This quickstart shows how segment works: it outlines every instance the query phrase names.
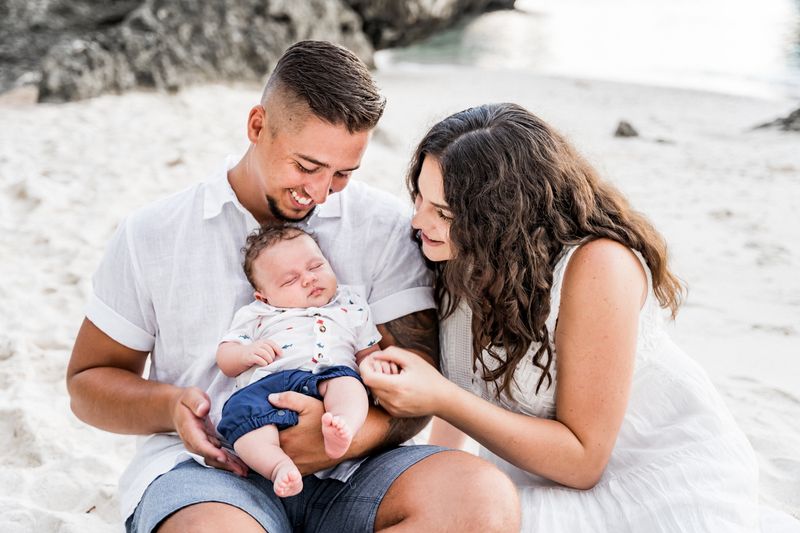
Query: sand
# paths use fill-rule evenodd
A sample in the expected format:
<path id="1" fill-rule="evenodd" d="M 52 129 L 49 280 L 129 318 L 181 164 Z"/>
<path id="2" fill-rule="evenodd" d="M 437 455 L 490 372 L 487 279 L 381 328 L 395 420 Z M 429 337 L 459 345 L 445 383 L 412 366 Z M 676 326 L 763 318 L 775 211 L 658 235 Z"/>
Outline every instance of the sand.
<path id="1" fill-rule="evenodd" d="M 568 135 L 605 176 L 626 192 L 636 208 L 648 214 L 668 239 L 676 272 L 690 285 L 689 298 L 672 331 L 677 341 L 707 369 L 759 455 L 762 502 L 800 517 L 800 261 L 800 135 L 749 128 L 789 112 L 795 102 L 746 98 L 699 92 L 461 68 L 404 71 L 398 68 L 376 74 L 390 104 L 356 177 L 403 196 L 402 178 L 412 149 L 427 127 L 450 112 L 489 101 L 516 101 L 537 113 Z M 69 104 L 33 105 L 24 96 L 0 99 L 0 384 L 0 531 L 122 532 L 117 509 L 116 482 L 134 449 L 134 437 L 108 434 L 85 425 L 72 416 L 64 381 L 66 365 L 90 290 L 91 275 L 116 224 L 129 211 L 204 178 L 225 154 L 239 154 L 245 149 L 245 115 L 260 93 L 260 87 L 209 85 L 171 95 L 141 92 Z M 612 136 L 619 119 L 630 121 L 642 136 L 624 139 Z"/>

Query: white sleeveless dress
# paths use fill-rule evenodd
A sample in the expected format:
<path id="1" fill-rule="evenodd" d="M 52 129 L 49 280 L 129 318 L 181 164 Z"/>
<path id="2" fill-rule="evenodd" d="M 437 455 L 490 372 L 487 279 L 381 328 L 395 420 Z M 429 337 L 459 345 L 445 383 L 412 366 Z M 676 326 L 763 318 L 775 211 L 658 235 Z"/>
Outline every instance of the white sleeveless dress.
<path id="1" fill-rule="evenodd" d="M 550 533 L 595 532 L 759 532 L 758 469 L 754 452 L 702 368 L 671 341 L 664 330 L 662 312 L 653 293 L 650 272 L 641 256 L 637 254 L 647 273 L 649 290 L 646 301 L 640 313 L 635 365 L 628 407 L 609 463 L 599 483 L 592 490 L 582 491 L 569 488 L 519 469 L 483 448 L 479 454 L 508 474 L 518 487 L 522 506 L 522 531 Z M 551 367 L 553 386 L 534 394 L 541 371 L 526 357 L 518 366 L 511 386 L 513 398 L 504 393 L 498 400 L 493 386 L 472 373 L 470 311 L 463 305 L 441 325 L 442 363 L 443 373 L 454 382 L 492 402 L 517 413 L 551 419 L 555 417 L 555 359 Z M 563 274 L 575 248 L 568 250 L 555 268 L 547 328 L 553 340 L 559 309 Z M 553 345 L 553 357 L 558 357 Z"/>

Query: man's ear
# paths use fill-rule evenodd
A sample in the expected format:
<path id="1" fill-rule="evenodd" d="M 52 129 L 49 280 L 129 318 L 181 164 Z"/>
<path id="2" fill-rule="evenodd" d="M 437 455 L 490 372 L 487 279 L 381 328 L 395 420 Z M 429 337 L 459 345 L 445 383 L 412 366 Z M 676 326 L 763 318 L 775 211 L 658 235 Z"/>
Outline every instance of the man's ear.
<path id="1" fill-rule="evenodd" d="M 254 293 L 254 297 L 255 299 L 264 303 L 269 303 L 266 297 L 263 296 L 259 291 L 255 291 Z"/>
<path id="2" fill-rule="evenodd" d="M 251 108 L 248 116 L 247 129 L 247 135 L 250 142 L 255 144 L 266 127 L 266 122 L 267 120 L 265 107 L 259 104 Z"/>

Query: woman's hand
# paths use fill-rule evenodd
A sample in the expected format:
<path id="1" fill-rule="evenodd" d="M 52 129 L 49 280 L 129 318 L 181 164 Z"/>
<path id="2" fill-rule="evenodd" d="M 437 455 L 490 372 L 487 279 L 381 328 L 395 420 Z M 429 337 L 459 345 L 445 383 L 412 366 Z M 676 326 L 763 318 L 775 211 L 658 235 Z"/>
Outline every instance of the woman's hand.
<path id="1" fill-rule="evenodd" d="M 445 378 L 430 364 L 414 353 L 394 346 L 391 346 L 384 350 L 376 352 L 362 361 L 360 368 L 362 379 L 379 401 L 381 406 L 391 415 L 397 417 L 416 417 L 434 415 L 447 397 L 447 392 L 453 384 Z M 393 364 L 401 371 L 396 374 L 389 374 L 382 371 L 386 363 Z"/>

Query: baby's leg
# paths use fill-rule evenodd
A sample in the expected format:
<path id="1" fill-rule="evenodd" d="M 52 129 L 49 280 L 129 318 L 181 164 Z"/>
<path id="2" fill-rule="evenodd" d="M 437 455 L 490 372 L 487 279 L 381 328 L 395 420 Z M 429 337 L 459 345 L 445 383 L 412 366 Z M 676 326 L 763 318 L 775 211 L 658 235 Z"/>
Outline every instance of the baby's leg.
<path id="1" fill-rule="evenodd" d="M 322 396 L 326 413 L 322 416 L 322 430 L 326 454 L 332 458 L 339 458 L 343 456 L 349 447 L 354 436 L 362 426 L 366 418 L 368 409 L 368 401 L 366 391 L 362 383 L 358 379 L 348 376 L 343 376 L 320 382 L 319 391 Z"/>
<path id="2" fill-rule="evenodd" d="M 275 494 L 281 497 L 293 496 L 301 491 L 303 486 L 302 477 L 295 464 L 283 451 L 279 445 L 278 431 L 275 425 L 267 425 L 245 434 L 234 443 L 234 449 L 241 459 L 252 469 L 272 481 Z"/>

